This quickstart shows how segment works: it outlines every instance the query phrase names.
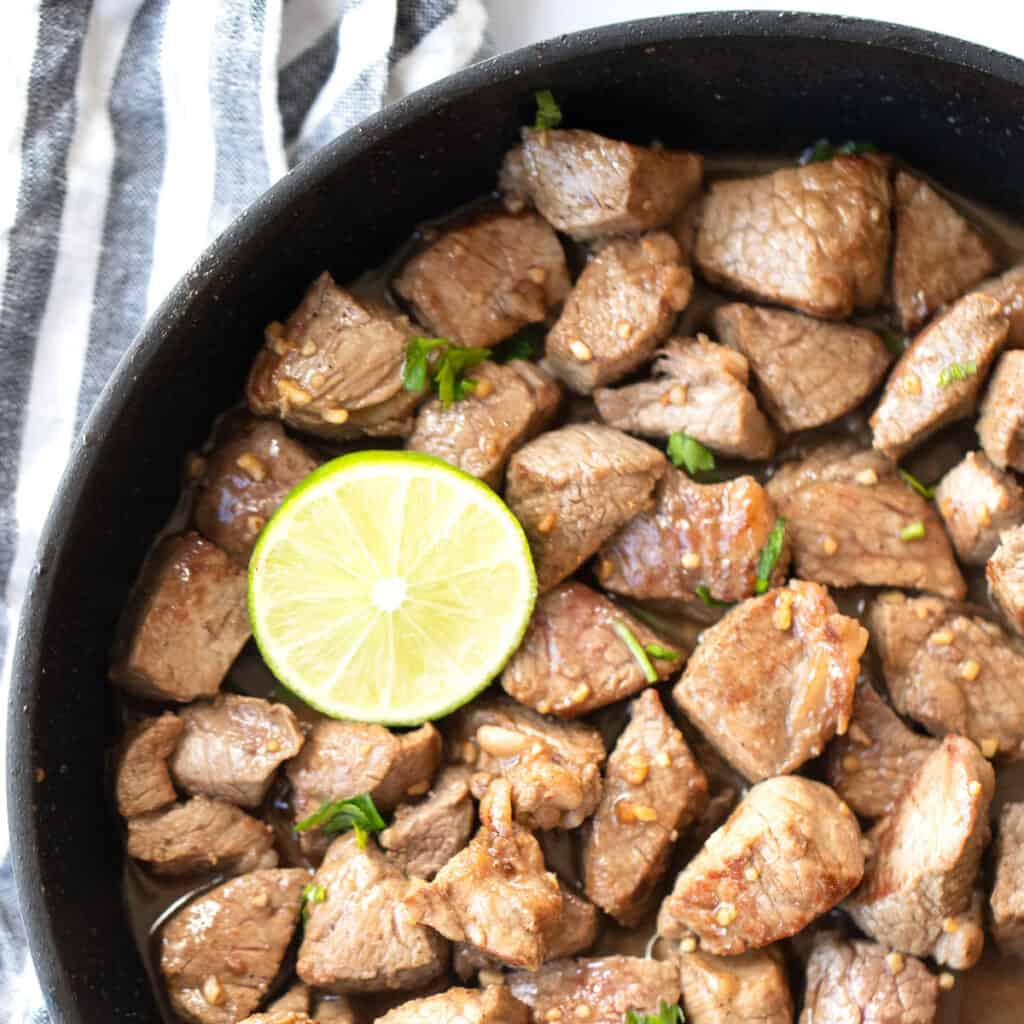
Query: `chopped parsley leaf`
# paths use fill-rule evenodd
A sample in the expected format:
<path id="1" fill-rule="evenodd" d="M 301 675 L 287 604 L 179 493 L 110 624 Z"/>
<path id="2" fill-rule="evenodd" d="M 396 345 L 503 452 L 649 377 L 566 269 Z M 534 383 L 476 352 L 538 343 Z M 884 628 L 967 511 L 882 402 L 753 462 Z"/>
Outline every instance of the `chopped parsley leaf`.
<path id="1" fill-rule="evenodd" d="M 345 800 L 326 801 L 316 812 L 294 825 L 294 831 L 302 832 L 318 828 L 326 835 L 337 835 L 351 830 L 356 832 L 357 843 L 360 848 L 365 848 L 368 836 L 386 828 L 386 823 L 377 810 L 369 794 L 361 794 Z"/>
<path id="2" fill-rule="evenodd" d="M 678 467 L 684 467 L 691 476 L 697 472 L 712 470 L 716 467 L 714 455 L 707 448 L 694 438 L 682 432 L 674 432 L 669 436 L 666 451 L 673 464 Z"/>
<path id="3" fill-rule="evenodd" d="M 647 682 L 656 682 L 658 677 L 645 649 L 639 642 L 630 628 L 620 619 L 611 624 L 613 629 L 626 646 L 640 667 Z"/>
<path id="4" fill-rule="evenodd" d="M 905 541 L 909 541 L 923 538 L 925 535 L 925 527 L 922 521 L 918 520 L 903 527 L 900 531 L 900 538 Z"/>
<path id="5" fill-rule="evenodd" d="M 968 377 L 975 376 L 978 371 L 975 360 L 969 360 L 963 363 L 951 363 L 942 370 L 938 378 L 939 387 L 944 388 L 949 386 L 955 381 L 965 381 Z"/>
<path id="6" fill-rule="evenodd" d="M 544 324 L 528 324 L 491 350 L 491 358 L 496 362 L 504 364 L 517 359 L 528 360 L 535 358 L 542 350 L 545 334 Z"/>
<path id="7" fill-rule="evenodd" d="M 658 1011 L 653 1014 L 649 1014 L 636 1011 L 627 1011 L 624 1020 L 624 1024 L 685 1024 L 685 1015 L 677 1003 L 667 1004 L 664 1000 L 660 1000 Z"/>
<path id="8" fill-rule="evenodd" d="M 914 491 L 927 500 L 933 499 L 935 492 L 935 487 L 926 485 L 919 480 L 911 473 L 901 468 L 898 471 L 900 476 Z"/>
<path id="9" fill-rule="evenodd" d="M 450 406 L 452 402 L 466 398 L 475 389 L 475 381 L 464 377 L 465 372 L 490 358 L 489 349 L 454 346 L 448 338 L 435 338 L 413 337 L 408 344 L 403 372 L 403 386 L 410 391 L 421 391 L 427 384 L 428 380 L 432 382 L 443 405 Z"/>
<path id="10" fill-rule="evenodd" d="M 302 889 L 302 916 L 305 921 L 308 916 L 309 903 L 321 903 L 325 901 L 326 897 L 326 887 L 318 884 L 310 883 Z"/>
<path id="11" fill-rule="evenodd" d="M 699 584 L 695 589 L 696 596 L 708 607 L 732 607 L 734 602 L 720 600 L 712 596 L 708 587 L 703 584 Z"/>
<path id="12" fill-rule="evenodd" d="M 650 657 L 658 660 L 669 661 L 676 661 L 682 657 L 680 652 L 657 643 L 650 643 L 644 646 L 645 653 Z"/>
<path id="13" fill-rule="evenodd" d="M 534 94 L 537 106 L 537 111 L 533 129 L 539 132 L 556 128 L 562 123 L 562 112 L 551 90 L 538 90 Z"/>
<path id="14" fill-rule="evenodd" d="M 859 155 L 879 152 L 878 147 L 870 142 L 849 140 L 838 145 L 834 145 L 826 138 L 822 138 L 803 150 L 799 157 L 799 165 L 804 166 L 811 163 L 826 161 L 831 159 L 838 155 Z"/>
<path id="15" fill-rule="evenodd" d="M 780 555 L 785 537 L 786 519 L 778 516 L 759 557 L 755 590 L 757 594 L 764 594 L 768 589 Z"/>

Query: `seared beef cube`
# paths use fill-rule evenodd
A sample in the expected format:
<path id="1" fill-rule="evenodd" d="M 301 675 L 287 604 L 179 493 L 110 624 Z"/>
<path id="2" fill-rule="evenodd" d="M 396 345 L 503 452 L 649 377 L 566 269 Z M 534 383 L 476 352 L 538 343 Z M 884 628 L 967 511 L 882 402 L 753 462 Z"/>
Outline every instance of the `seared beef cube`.
<path id="1" fill-rule="evenodd" d="M 988 811 L 994 787 L 993 768 L 969 739 L 951 735 L 928 758 L 910 787 L 904 791 L 892 813 L 881 820 L 868 835 L 870 850 L 862 884 L 844 905 L 859 927 L 875 940 L 901 952 L 923 957 L 933 952 L 948 919 L 968 911 L 982 853 L 989 836 Z"/>
<path id="2" fill-rule="evenodd" d="M 219 434 L 212 452 L 198 463 L 200 467 L 194 511 L 195 524 L 199 531 L 242 565 L 246 566 L 260 532 L 291 490 L 317 468 L 319 460 L 303 446 L 288 437 L 280 423 L 244 416 L 233 418 Z"/>
<path id="3" fill-rule="evenodd" d="M 146 718 L 130 728 L 124 738 L 117 766 L 115 782 L 116 798 L 119 812 L 125 818 L 160 809 L 176 800 L 176 794 L 168 768 L 168 760 L 173 752 L 184 726 L 182 721 L 174 714 L 167 713 L 155 718 Z"/>
<path id="4" fill-rule="evenodd" d="M 541 591 L 550 589 L 588 559 L 611 535 L 646 506 L 655 485 L 666 469 L 666 459 L 657 449 L 610 428 L 594 424 L 576 424 L 545 433 L 513 455 L 507 472 L 506 501 L 525 529 L 529 539 Z"/>
<path id="5" fill-rule="evenodd" d="M 257 808 L 263 800 L 279 765 L 298 754 L 303 744 L 304 737 L 294 713 L 285 705 L 232 694 L 222 694 L 213 701 L 197 703 L 179 713 L 185 728 L 169 764 L 176 784 L 185 792 L 223 799 L 246 808 Z"/>
<path id="6" fill-rule="evenodd" d="M 411 432 L 413 413 L 423 394 L 405 391 L 402 374 L 409 338 L 425 332 L 384 304 L 366 301 L 338 286 L 326 271 L 315 281 L 285 325 L 271 324 L 267 331 L 265 345 L 252 366 L 247 385 L 248 406 L 255 414 L 278 417 L 295 429 L 339 441 L 364 434 L 372 436 L 406 436 Z"/>
<path id="7" fill-rule="evenodd" d="M 1006 803 L 1001 810 L 995 847 L 995 879 L 990 901 L 993 934 L 1002 952 L 1007 955 L 1024 955 L 1024 803 Z"/>
<path id="8" fill-rule="evenodd" d="M 1024 262 L 1014 267 L 1002 275 L 984 282 L 978 286 L 977 290 L 993 296 L 1002 304 L 1003 313 L 1009 318 L 1010 326 L 1007 342 L 1007 348 L 1024 348 Z"/>
<path id="9" fill-rule="evenodd" d="M 503 985 L 489 986 L 482 990 L 453 987 L 442 993 L 424 998 L 411 1000 L 376 1019 L 375 1024 L 529 1024 L 530 1016 L 526 1006 L 514 998 Z"/>
<path id="10" fill-rule="evenodd" d="M 631 720 L 620 736 L 607 764 L 602 802 L 586 828 L 583 851 L 584 887 L 589 898 L 624 925 L 636 925 L 648 910 L 679 833 L 686 829 L 703 809 L 707 799 L 708 781 L 682 736 L 664 710 L 655 690 L 647 690 L 631 704 Z"/>
<path id="11" fill-rule="evenodd" d="M 470 795 L 468 770 L 453 766 L 442 772 L 430 793 L 420 803 L 399 805 L 389 827 L 379 835 L 380 844 L 388 853 L 389 859 L 401 867 L 408 876 L 429 880 L 468 843 L 475 818 L 475 808 Z"/>
<path id="12" fill-rule="evenodd" d="M 451 727 L 452 756 L 470 765 L 475 771 L 472 782 L 474 794 L 481 797 L 496 776 L 510 782 L 516 821 L 531 829 L 576 828 L 595 811 L 601 796 L 600 767 L 607 756 L 599 731 L 588 724 L 550 720 L 506 697 L 478 699 L 453 716 Z"/>
<path id="13" fill-rule="evenodd" d="M 499 213 L 487 213 L 443 232 L 409 260 L 393 283 L 396 290 L 410 305 L 418 318 L 435 334 L 465 346 L 488 347 L 496 344 L 528 324 L 543 321 L 550 310 L 562 302 L 571 288 L 561 243 L 546 221 L 531 213 L 515 216 Z"/>
<path id="14" fill-rule="evenodd" d="M 869 157 L 843 156 L 754 178 L 714 182 L 702 208 L 695 253 L 697 265 L 708 279 L 724 287 L 825 317 L 843 319 L 857 307 L 874 306 L 882 297 L 890 239 L 889 210 L 891 198 L 887 172 L 883 162 Z"/>
<path id="15" fill-rule="evenodd" d="M 526 130 L 521 145 L 507 154 L 499 182 L 510 206 L 529 201 L 552 226 L 580 241 L 605 235 L 638 233 L 668 224 L 700 190 L 703 159 L 695 153 L 643 147 L 580 130 L 554 130 L 535 132 Z"/>
<path id="16" fill-rule="evenodd" d="M 544 370 L 530 362 L 515 360 L 507 365 L 485 362 L 471 371 L 467 378 L 477 382 L 469 396 L 446 407 L 439 399 L 430 400 L 419 412 L 414 430 L 407 445 L 409 449 L 435 455 L 496 488 L 500 487 L 508 459 L 515 450 L 545 427 L 555 412 L 560 398 L 559 387 Z"/>
<path id="17" fill-rule="evenodd" d="M 992 251 L 982 236 L 952 205 L 925 182 L 901 170 L 896 176 L 894 184 L 895 226 L 892 279 L 893 299 L 904 331 L 916 330 L 938 308 L 958 298 L 993 271 L 996 265 Z"/>
<path id="18" fill-rule="evenodd" d="M 310 991 L 308 986 L 301 982 L 297 982 L 293 985 L 281 996 L 269 1004 L 267 1008 L 267 1013 L 283 1012 L 293 1012 L 308 1015 L 310 1008 Z"/>
<path id="19" fill-rule="evenodd" d="M 768 458 L 775 451 L 775 435 L 749 388 L 749 365 L 744 356 L 699 334 L 696 338 L 673 338 L 666 343 L 654 365 L 652 379 L 615 389 L 599 388 L 593 396 L 602 420 L 618 429 L 647 436 L 664 438 L 675 432 L 686 433 L 718 453 L 750 459 Z"/>
<path id="20" fill-rule="evenodd" d="M 827 443 L 812 451 L 803 461 L 783 465 L 765 487 L 779 512 L 787 521 L 787 536 L 791 539 L 796 573 L 805 579 L 840 587 L 860 585 L 913 587 L 961 599 L 967 590 L 939 517 L 932 506 L 897 475 L 896 467 L 880 453 L 859 449 L 855 443 Z M 904 540 L 900 533 L 908 527 L 916 534 L 915 524 L 920 522 L 923 535 Z"/>
<path id="21" fill-rule="evenodd" d="M 419 882 L 404 901 L 414 916 L 452 941 L 468 943 L 505 964 L 536 971 L 547 956 L 552 930 L 562 915 L 563 899 L 556 877 L 546 870 L 542 851 L 534 835 L 512 820 L 511 788 L 505 779 L 493 782 L 480 806 L 481 827 L 469 845 L 440 870 L 431 883 Z"/>
<path id="22" fill-rule="evenodd" d="M 714 325 L 720 339 L 746 357 L 759 386 L 760 396 L 767 412 L 783 431 L 792 432 L 817 427 L 845 415 L 861 403 L 882 380 L 891 358 L 885 345 L 875 332 L 850 325 L 824 322 L 796 313 L 735 303 L 717 308 L 713 317 Z"/>
<path id="23" fill-rule="evenodd" d="M 110 678 L 116 684 L 134 695 L 147 699 L 185 702 L 214 694 L 250 635 L 247 607 L 247 574 L 218 548 L 193 532 L 163 539 L 147 556 L 120 622 Z"/>
<path id="24" fill-rule="evenodd" d="M 860 660 L 868 641 L 868 632 L 855 620 L 840 614 L 824 586 L 793 579 L 789 585 L 745 602 L 728 612 L 721 621 L 704 631 L 673 694 L 674 700 L 731 764 L 752 782 L 795 771 L 807 760 L 820 754 L 834 734 L 847 732 Z"/>
<path id="25" fill-rule="evenodd" d="M 986 574 L 991 594 L 1008 622 L 1019 633 L 1024 635 L 1024 525 L 1002 532 L 999 545 L 986 567 Z"/>
<path id="26" fill-rule="evenodd" d="M 187 876 L 203 873 L 240 874 L 262 868 L 275 868 L 278 862 L 272 828 L 229 803 L 197 796 L 182 804 L 133 818 L 128 823 L 127 850 L 129 855 L 146 863 L 155 874 L 169 876 Z"/>
<path id="27" fill-rule="evenodd" d="M 1024 644 L 990 621 L 973 614 L 971 610 L 934 597 L 906 598 L 902 593 L 882 594 L 869 609 L 869 628 L 879 654 L 890 695 L 897 710 L 920 723 L 937 737 L 956 732 L 973 740 L 987 756 L 1024 757 Z"/>
<path id="28" fill-rule="evenodd" d="M 658 934 L 672 940 L 696 932 L 703 950 L 720 955 L 734 955 L 765 946 L 792 935 L 840 902 L 861 880 L 864 865 L 860 831 L 854 815 L 829 787 L 797 776 L 779 776 L 754 785 L 728 819 L 678 877 L 673 891 L 662 904 L 658 920 Z"/>
<path id="29" fill-rule="evenodd" d="M 994 464 L 1003 469 L 1009 467 L 1024 472 L 1024 352 L 1012 351 L 1002 356 L 991 378 L 976 425 L 976 429 L 984 452 Z"/>
<path id="30" fill-rule="evenodd" d="M 880 696 L 869 681 L 861 680 L 857 687 L 849 728 L 845 734 L 834 739 L 829 748 L 828 779 L 834 789 L 857 814 L 867 818 L 877 818 L 889 813 L 904 790 L 917 775 L 930 753 L 938 747 L 939 741 L 910 730 Z"/>
<path id="31" fill-rule="evenodd" d="M 980 293 L 972 293 L 963 298 L 916 336 L 888 378 L 881 400 L 870 420 L 873 431 L 873 446 L 894 460 L 911 450 L 946 424 L 968 417 L 974 413 L 985 376 L 1007 338 L 1008 322 L 996 300 Z"/>
<path id="32" fill-rule="evenodd" d="M 682 992 L 682 1002 L 688 1024 L 793 1024 L 793 1003 L 782 957 L 772 951 L 752 951 L 736 957 L 718 957 L 699 951 L 680 955 L 678 959 Z"/>
<path id="33" fill-rule="evenodd" d="M 449 945 L 434 932 L 411 919 L 403 905 L 414 884 L 370 841 L 361 850 L 357 836 L 350 833 L 333 840 L 311 884 L 322 888 L 324 899 L 306 902 L 307 917 L 297 963 L 297 974 L 308 984 L 322 990 L 341 993 L 368 992 L 413 988 L 434 979 L 446 969 Z"/>
<path id="34" fill-rule="evenodd" d="M 698 611 L 705 609 L 696 589 L 705 587 L 712 598 L 728 602 L 741 600 L 755 593 L 759 558 L 776 522 L 776 511 L 764 488 L 753 477 L 744 476 L 718 484 L 698 484 L 681 471 L 669 467 L 655 491 L 655 508 L 638 514 L 601 549 L 597 572 L 604 588 L 635 598 L 671 600 Z M 784 581 L 789 562 L 789 545 L 785 542 L 770 579 L 773 584 Z"/>
<path id="35" fill-rule="evenodd" d="M 689 303 L 693 282 L 691 271 L 681 264 L 679 246 L 670 235 L 660 232 L 638 239 L 619 239 L 606 244 L 587 264 L 566 300 L 563 311 L 546 338 L 546 360 L 552 371 L 575 392 L 589 395 L 595 388 L 616 380 L 648 361 L 660 341 L 669 334 L 676 316 Z"/>
<path id="36" fill-rule="evenodd" d="M 834 933 L 822 932 L 816 936 L 806 971 L 807 982 L 800 1024 L 935 1024 L 938 1007 L 938 982 L 922 962 L 916 958 L 900 956 L 898 960 L 883 946 L 859 939 L 847 940 Z"/>
<path id="37" fill-rule="evenodd" d="M 432 724 L 428 723 L 417 729 L 397 735 L 398 746 L 394 760 L 387 774 L 371 793 L 377 807 L 386 810 L 391 810 L 410 797 L 421 795 L 427 791 L 441 763 L 443 744 L 441 735 Z"/>
<path id="38" fill-rule="evenodd" d="M 255 1011 L 277 974 L 298 922 L 303 888 L 310 876 L 298 869 L 259 870 L 229 881 L 197 898 L 176 913 L 164 927 L 160 940 L 160 966 L 173 1010 L 185 1020 L 197 1024 L 233 1024 Z"/>
<path id="39" fill-rule="evenodd" d="M 932 950 L 931 956 L 937 963 L 958 971 L 967 970 L 974 966 L 980 958 L 984 949 L 985 940 L 984 919 L 984 894 L 979 890 L 975 890 L 967 910 L 944 920 L 943 931 Z"/>
<path id="40" fill-rule="evenodd" d="M 501 685 L 511 697 L 543 714 L 550 713 L 563 718 L 574 718 L 631 696 L 648 686 L 643 670 L 613 627 L 621 622 L 643 646 L 664 643 L 640 621 L 596 591 L 579 582 L 569 581 L 541 596 L 536 605 L 529 628 L 501 677 Z M 676 661 L 651 657 L 650 663 L 662 680 L 681 667 L 681 656 Z"/>

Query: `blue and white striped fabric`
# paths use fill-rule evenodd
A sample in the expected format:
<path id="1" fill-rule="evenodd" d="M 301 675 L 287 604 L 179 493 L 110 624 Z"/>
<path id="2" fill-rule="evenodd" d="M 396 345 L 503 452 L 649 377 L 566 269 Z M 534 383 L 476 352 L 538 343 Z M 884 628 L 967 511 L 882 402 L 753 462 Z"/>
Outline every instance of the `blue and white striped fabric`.
<path id="1" fill-rule="evenodd" d="M 74 437 L 114 366 L 147 315 L 212 238 L 287 169 L 387 102 L 457 69 L 481 55 L 487 14 L 481 0 L 16 0 L 4 8 L 0 63 L 7 76 L 0 100 L 0 589 L 0 653 L 6 694 L 13 633 L 40 530 Z M 6 809 L 0 810 L 0 1023 L 41 1024 L 47 1018 L 24 944 L 7 858 Z"/>

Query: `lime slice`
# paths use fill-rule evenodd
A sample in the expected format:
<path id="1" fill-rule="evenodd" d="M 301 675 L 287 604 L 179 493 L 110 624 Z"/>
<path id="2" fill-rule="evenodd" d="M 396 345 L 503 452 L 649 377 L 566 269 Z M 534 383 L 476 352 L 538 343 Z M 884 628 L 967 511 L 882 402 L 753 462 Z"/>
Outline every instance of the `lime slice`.
<path id="1" fill-rule="evenodd" d="M 520 524 L 497 495 L 478 480 L 433 457 L 417 453 L 369 451 L 345 456 L 324 464 L 291 493 L 261 534 L 249 566 L 249 611 L 253 632 L 263 657 L 279 681 L 306 702 L 333 717 L 392 725 L 412 725 L 447 714 L 474 697 L 497 675 L 521 641 L 536 599 L 536 580 L 528 544 Z"/>

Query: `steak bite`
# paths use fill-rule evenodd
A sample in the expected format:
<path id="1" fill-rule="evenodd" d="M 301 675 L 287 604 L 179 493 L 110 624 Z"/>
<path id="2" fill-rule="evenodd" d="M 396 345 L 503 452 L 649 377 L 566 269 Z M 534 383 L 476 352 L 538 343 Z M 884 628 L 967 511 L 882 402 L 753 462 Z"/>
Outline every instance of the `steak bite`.
<path id="1" fill-rule="evenodd" d="M 990 908 L 993 935 L 1004 955 L 1024 956 L 1024 803 L 1006 803 L 1000 812 L 994 858 L 995 868 L 994 883 L 990 899 Z"/>
<path id="2" fill-rule="evenodd" d="M 607 755 L 599 731 L 592 726 L 574 722 L 561 722 L 546 718 L 506 697 L 478 699 L 453 716 L 449 735 L 453 757 L 475 769 L 471 784 L 475 796 L 482 797 L 496 777 L 509 781 L 516 821 L 530 829 L 576 828 L 595 811 L 601 796 L 601 767 Z"/>
<path id="3" fill-rule="evenodd" d="M 562 247 L 555 233 L 543 219 L 530 213 L 515 216 L 503 213 L 485 213 L 433 237 L 407 262 L 392 284 L 399 295 L 409 303 L 419 320 L 433 332 L 464 346 L 491 347 L 529 323 L 544 321 L 550 309 L 562 303 L 571 288 Z"/>
<path id="4" fill-rule="evenodd" d="M 1024 634 L 1024 524 L 1002 533 L 998 547 L 986 566 L 986 572 L 990 593 L 1009 624 L 1020 634 Z"/>
<path id="5" fill-rule="evenodd" d="M 658 933 L 669 940 L 696 932 L 703 950 L 720 955 L 734 955 L 762 947 L 795 934 L 820 915 L 831 909 L 856 887 L 864 873 L 860 833 L 855 817 L 828 786 L 796 776 L 781 776 L 756 784 L 678 877 L 673 891 L 662 904 L 658 920 Z"/>
<path id="6" fill-rule="evenodd" d="M 522 145 L 507 153 L 498 184 L 512 207 L 529 201 L 552 226 L 578 240 L 587 240 L 604 235 L 639 233 L 668 224 L 700 190 L 703 158 L 694 153 L 638 146 L 581 130 L 552 130 L 536 132 L 525 130 Z"/>
<path id="7" fill-rule="evenodd" d="M 527 1007 L 512 996 L 504 985 L 488 986 L 482 990 L 453 987 L 439 994 L 409 1001 L 376 1019 L 375 1024 L 530 1024 L 530 1015 Z"/>
<path id="8" fill-rule="evenodd" d="M 881 820 L 867 835 L 871 848 L 862 884 L 844 905 L 858 926 L 872 938 L 898 951 L 919 956 L 931 955 L 950 918 L 968 912 L 982 852 L 989 836 L 988 811 L 994 787 L 993 768 L 968 739 L 951 735 L 928 758 L 910 787 L 904 791 L 891 814 Z"/>
<path id="9" fill-rule="evenodd" d="M 569 580 L 540 597 L 521 645 L 506 666 L 500 681 L 503 688 L 511 697 L 543 714 L 550 713 L 563 718 L 574 718 L 631 696 L 648 686 L 644 671 L 614 627 L 624 625 L 642 646 L 663 642 L 640 621 L 596 591 L 579 582 Z M 675 660 L 651 658 L 650 662 L 661 681 L 681 667 L 681 656 Z"/>
<path id="10" fill-rule="evenodd" d="M 713 182 L 703 205 L 696 243 L 695 260 L 703 275 L 715 284 L 826 318 L 844 319 L 857 307 L 875 306 L 882 297 L 889 249 L 890 186 L 884 162 L 871 157 L 843 156 L 752 178 Z"/>
<path id="11" fill-rule="evenodd" d="M 560 398 L 559 387 L 546 371 L 528 361 L 516 360 L 506 365 L 485 361 L 466 376 L 476 382 L 472 394 L 445 407 L 439 398 L 428 401 L 420 410 L 407 445 L 409 449 L 434 455 L 477 477 L 494 488 L 500 488 L 508 459 L 515 450 L 545 427 L 556 411 Z"/>
<path id="12" fill-rule="evenodd" d="M 793 1024 L 793 1002 L 782 957 L 774 950 L 764 950 L 731 957 L 718 957 L 700 951 L 680 954 L 678 960 L 682 993 L 682 1004 L 689 1024 Z"/>
<path id="13" fill-rule="evenodd" d="M 765 487 L 779 514 L 787 519 L 787 535 L 791 540 L 796 573 L 803 578 L 838 587 L 863 585 L 917 588 L 960 599 L 966 594 L 966 586 L 939 518 L 932 505 L 901 480 L 893 463 L 878 452 L 859 449 L 853 441 L 821 444 L 801 461 L 783 465 Z M 916 535 L 918 522 L 924 534 L 905 541 L 900 532 L 909 527 Z"/>
<path id="14" fill-rule="evenodd" d="M 636 925 L 650 907 L 656 887 L 666 869 L 678 834 L 687 828 L 703 810 L 708 794 L 708 782 L 682 735 L 665 712 L 655 689 L 645 691 L 631 704 L 631 718 L 609 758 L 601 803 L 585 829 L 583 851 L 584 888 L 589 898 L 625 926 Z"/>
<path id="15" fill-rule="evenodd" d="M 659 450 L 608 427 L 595 424 L 575 424 L 542 434 L 513 455 L 507 472 L 506 500 L 528 535 L 541 591 L 549 590 L 587 560 L 609 537 L 646 506 L 655 485 L 668 464 Z"/>
<path id="16" fill-rule="evenodd" d="M 1024 262 L 1012 268 L 1000 276 L 984 282 L 978 286 L 977 290 L 993 296 L 1002 304 L 1003 313 L 1009 318 L 1010 326 L 1007 342 L 1007 348 L 1024 348 Z"/>
<path id="17" fill-rule="evenodd" d="M 654 508 L 634 516 L 601 550 L 597 573 L 605 589 L 636 598 L 670 600 L 700 612 L 705 610 L 696 590 L 703 587 L 716 600 L 730 602 L 744 599 L 755 592 L 760 555 L 776 523 L 776 510 L 765 490 L 753 477 L 743 476 L 717 484 L 699 484 L 679 470 L 669 466 L 656 489 Z M 773 584 L 784 582 L 789 562 L 789 546 L 785 541 L 770 578 Z"/>
<path id="18" fill-rule="evenodd" d="M 123 739 L 115 776 L 115 791 L 119 814 L 126 818 L 156 810 L 176 801 L 177 797 L 168 768 L 168 760 L 172 754 L 184 727 L 183 721 L 173 714 L 166 713 L 156 717 L 147 717 L 131 727 Z"/>
<path id="19" fill-rule="evenodd" d="M 285 325 L 274 323 L 267 328 L 265 346 L 256 357 L 247 382 L 248 407 L 257 415 L 274 416 L 302 432 L 337 440 L 360 436 L 405 436 L 411 433 L 414 410 L 424 395 L 404 389 L 402 374 L 409 338 L 424 332 L 406 317 L 378 302 L 365 301 L 340 286 L 325 272 L 314 282 Z"/>
<path id="20" fill-rule="evenodd" d="M 793 579 L 787 586 L 742 603 L 701 634 L 700 641 L 672 695 L 676 702 L 732 766 L 753 782 L 794 771 L 807 760 L 820 754 L 834 734 L 845 734 L 850 719 L 860 658 L 868 643 L 868 632 L 855 620 L 840 614 L 824 586 Z"/>
<path id="21" fill-rule="evenodd" d="M 110 674 L 111 681 L 134 695 L 147 699 L 184 702 L 216 694 L 226 673 L 250 636 L 247 608 L 247 575 L 225 553 L 193 531 L 161 540 L 147 556 L 121 619 Z"/>
<path id="22" fill-rule="evenodd" d="M 395 758 L 383 780 L 372 790 L 372 797 L 379 809 L 390 810 L 398 806 L 402 801 L 427 792 L 440 765 L 443 751 L 443 741 L 440 733 L 430 722 L 416 729 L 397 735 L 398 746 L 395 754 Z"/>
<path id="23" fill-rule="evenodd" d="M 259 870 L 234 879 L 198 897 L 176 913 L 164 927 L 160 939 L 160 968 L 165 980 L 172 1008 L 184 1019 L 195 1024 L 233 1024 L 254 1012 L 265 996 L 279 970 L 299 919 L 302 889 L 308 878 L 307 872 L 297 869 Z"/>
<path id="24" fill-rule="evenodd" d="M 937 1018 L 939 990 L 937 980 L 919 959 L 891 954 L 884 946 L 858 939 L 847 940 L 832 932 L 820 932 L 815 938 L 806 972 L 807 981 L 803 1008 L 798 1024 L 934 1024 Z"/>
<path id="25" fill-rule="evenodd" d="M 654 365 L 652 379 L 614 389 L 598 388 L 593 395 L 602 420 L 618 429 L 647 436 L 664 438 L 675 432 L 684 432 L 719 453 L 749 459 L 769 458 L 775 449 L 775 434 L 749 389 L 749 366 L 744 356 L 699 334 L 696 338 L 671 338 L 662 348 Z"/>
<path id="26" fill-rule="evenodd" d="M 892 358 L 876 332 L 851 325 L 822 322 L 797 313 L 736 303 L 716 308 L 713 318 L 715 329 L 722 341 L 744 355 L 750 364 L 766 411 L 784 432 L 793 432 L 819 426 L 841 417 L 858 406 L 881 381 Z"/>
<path id="27" fill-rule="evenodd" d="M 185 728 L 169 763 L 175 783 L 185 792 L 223 799 L 245 808 L 255 808 L 260 805 L 280 764 L 296 755 L 303 745 L 304 737 L 294 713 L 286 705 L 232 694 L 221 694 L 211 702 L 195 703 L 178 714 Z"/>
<path id="28" fill-rule="evenodd" d="M 545 343 L 546 361 L 553 373 L 579 394 L 590 394 L 595 388 L 616 380 L 648 361 L 658 344 L 670 333 L 676 314 L 688 305 L 694 283 L 690 270 L 681 264 L 679 246 L 669 234 L 658 232 L 639 239 L 617 239 L 601 248 L 582 271 Z"/>
<path id="29" fill-rule="evenodd" d="M 976 429 L 984 452 L 995 465 L 1003 469 L 1011 468 L 1024 472 L 1024 353 L 1012 350 L 1001 357 L 991 378 L 976 425 Z"/>
<path id="30" fill-rule="evenodd" d="M 1007 339 L 1008 321 L 996 299 L 980 293 L 971 293 L 959 301 L 916 336 L 889 376 L 879 404 L 870 419 L 874 447 L 895 460 L 915 447 L 943 426 L 973 414 L 984 379 Z"/>
<path id="31" fill-rule="evenodd" d="M 868 680 L 862 679 L 857 686 L 849 728 L 845 734 L 834 739 L 829 747 L 828 779 L 833 788 L 858 815 L 867 818 L 878 818 L 890 812 L 902 792 L 917 774 L 930 753 L 938 747 L 940 741 L 913 732 L 885 702 Z"/>
<path id="32" fill-rule="evenodd" d="M 945 199 L 924 181 L 904 171 L 898 171 L 894 181 L 895 228 L 892 277 L 893 298 L 903 331 L 915 330 L 937 309 L 961 296 L 995 269 L 996 262 L 989 246 L 981 234 Z"/>
<path id="33" fill-rule="evenodd" d="M 322 888 L 324 900 L 307 902 L 304 935 L 298 955 L 297 972 L 301 979 L 315 988 L 340 993 L 381 991 L 414 988 L 439 976 L 447 967 L 448 945 L 439 935 L 410 918 L 403 905 L 414 885 L 371 841 L 362 850 L 354 833 L 337 837 L 331 844 L 311 883 Z"/>
<path id="34" fill-rule="evenodd" d="M 879 595 L 868 611 L 869 628 L 881 660 L 888 689 L 895 707 L 939 737 L 956 732 L 974 741 L 988 757 L 1024 758 L 1024 645 L 994 623 L 972 613 L 971 609 L 932 597 L 907 598 L 901 593 Z"/>

